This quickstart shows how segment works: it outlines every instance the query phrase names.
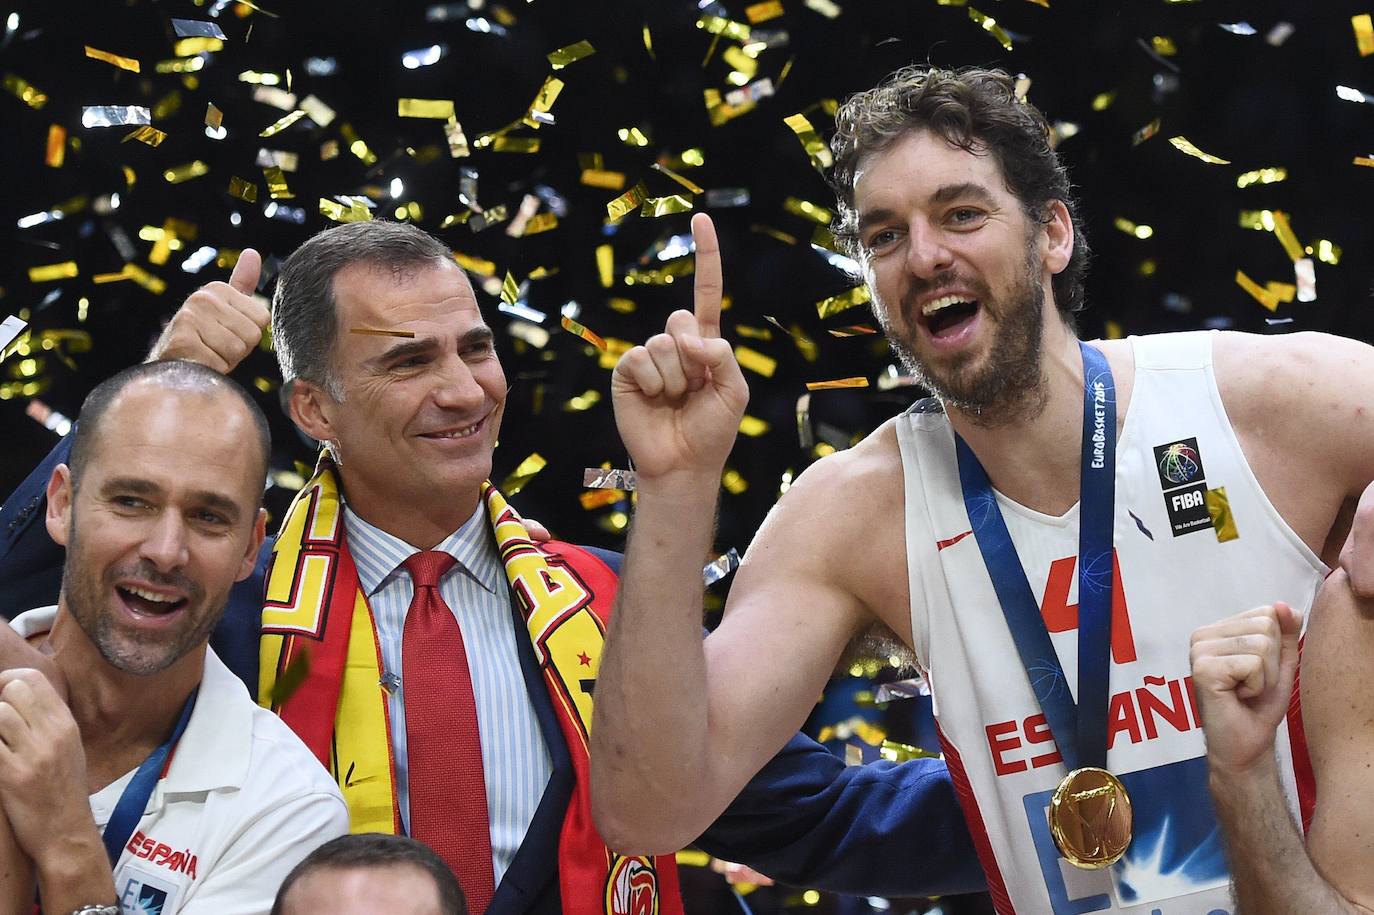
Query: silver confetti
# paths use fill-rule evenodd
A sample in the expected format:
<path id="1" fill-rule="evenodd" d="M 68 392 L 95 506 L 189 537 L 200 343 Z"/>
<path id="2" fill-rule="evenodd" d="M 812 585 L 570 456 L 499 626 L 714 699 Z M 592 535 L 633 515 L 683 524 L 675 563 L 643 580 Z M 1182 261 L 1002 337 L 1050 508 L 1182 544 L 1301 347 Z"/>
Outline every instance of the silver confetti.
<path id="1" fill-rule="evenodd" d="M 740 558 L 736 549 L 732 547 L 727 552 L 716 559 L 706 564 L 703 570 L 703 579 L 706 586 L 714 584 L 727 576 L 739 566 Z"/>
<path id="2" fill-rule="evenodd" d="M 595 489 L 615 489 L 633 491 L 637 489 L 637 474 L 634 470 L 617 469 L 585 468 L 583 487 Z"/>
<path id="3" fill-rule="evenodd" d="M 217 23 L 207 21 L 173 18 L 171 22 L 178 38 L 197 37 L 206 37 L 227 40 L 224 32 Z"/>
<path id="4" fill-rule="evenodd" d="M 151 125 L 150 109 L 142 106 L 128 106 L 110 105 L 108 106 L 87 106 L 82 108 L 82 126 L 86 128 L 135 125 Z"/>

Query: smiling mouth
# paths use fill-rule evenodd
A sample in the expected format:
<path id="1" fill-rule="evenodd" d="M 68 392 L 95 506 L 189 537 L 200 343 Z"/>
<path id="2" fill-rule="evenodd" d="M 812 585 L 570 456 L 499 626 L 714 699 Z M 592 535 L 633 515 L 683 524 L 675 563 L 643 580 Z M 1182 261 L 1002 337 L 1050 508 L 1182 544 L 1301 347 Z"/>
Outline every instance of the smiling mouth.
<path id="1" fill-rule="evenodd" d="M 955 295 L 948 295 L 926 302 L 921 309 L 921 319 L 934 338 L 940 338 L 955 334 L 976 316 L 980 308 L 978 301 Z"/>
<path id="2" fill-rule="evenodd" d="M 457 440 L 471 437 L 481 430 L 485 422 L 485 418 L 467 426 L 433 432 L 422 433 L 419 437 L 435 440 Z"/>
<path id="3" fill-rule="evenodd" d="M 188 598 L 162 594 L 131 585 L 115 587 L 120 598 L 131 611 L 140 616 L 161 617 L 169 615 L 185 607 L 188 602 Z"/>

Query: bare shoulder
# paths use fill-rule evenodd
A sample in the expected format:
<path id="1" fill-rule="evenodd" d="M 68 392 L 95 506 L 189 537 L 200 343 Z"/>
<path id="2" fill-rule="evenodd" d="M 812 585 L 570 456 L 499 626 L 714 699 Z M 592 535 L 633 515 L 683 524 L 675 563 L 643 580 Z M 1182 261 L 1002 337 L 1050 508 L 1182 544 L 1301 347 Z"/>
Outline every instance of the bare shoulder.
<path id="1" fill-rule="evenodd" d="M 1338 422 L 1340 414 L 1353 415 L 1357 409 L 1374 406 L 1364 397 L 1374 392 L 1374 348 L 1358 341 L 1324 333 L 1306 332 L 1277 336 L 1224 332 L 1216 336 L 1213 357 L 1217 384 L 1233 424 L 1263 423 L 1292 426 L 1292 416 L 1278 417 L 1283 423 L 1274 423 L 1276 408 L 1289 407 L 1307 411 L 1312 420 Z"/>
<path id="2" fill-rule="evenodd" d="M 878 616 L 900 633 L 909 627 L 904 525 L 904 482 L 894 420 L 888 421 L 854 447 L 822 458 L 803 472 L 769 514 L 748 551 L 745 565 L 769 569 L 770 577 L 787 575 L 807 579 L 851 598 L 870 616 Z M 754 570 L 742 567 L 739 584 L 754 578 Z"/>

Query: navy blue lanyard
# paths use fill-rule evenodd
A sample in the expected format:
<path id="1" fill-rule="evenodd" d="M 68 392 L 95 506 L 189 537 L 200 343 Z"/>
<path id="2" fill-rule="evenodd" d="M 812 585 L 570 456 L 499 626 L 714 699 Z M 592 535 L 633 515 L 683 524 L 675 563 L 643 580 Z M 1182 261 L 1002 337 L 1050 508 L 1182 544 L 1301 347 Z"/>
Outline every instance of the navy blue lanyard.
<path id="1" fill-rule="evenodd" d="M 956 434 L 956 448 L 963 496 L 971 525 L 1017 650 L 1059 750 L 1069 771 L 1085 766 L 1105 768 L 1113 565 L 1113 533 L 1116 421 L 1114 378 L 1103 354 L 1080 341 L 1084 370 L 1084 404 L 1079 515 L 1080 525 L 1078 569 L 1078 701 L 1076 706 L 1045 624 L 984 468 L 963 439 Z"/>
<path id="2" fill-rule="evenodd" d="M 122 793 L 103 832 L 103 840 L 112 868 L 116 865 L 124 847 L 142 816 L 159 779 L 168 756 L 185 731 L 197 698 L 198 686 L 192 692 L 185 703 L 175 728 L 167 740 L 153 751 L 140 766 Z"/>

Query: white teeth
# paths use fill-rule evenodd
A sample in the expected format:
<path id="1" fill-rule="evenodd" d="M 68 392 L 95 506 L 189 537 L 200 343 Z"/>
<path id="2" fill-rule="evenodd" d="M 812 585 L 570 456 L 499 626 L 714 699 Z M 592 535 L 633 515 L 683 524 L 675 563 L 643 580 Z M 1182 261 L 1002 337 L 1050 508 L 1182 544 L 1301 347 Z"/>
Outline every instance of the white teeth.
<path id="1" fill-rule="evenodd" d="M 459 429 L 446 432 L 436 433 L 431 433 L 429 436 L 439 438 L 465 438 L 475 433 L 481 423 L 477 423 L 470 426 Z"/>
<path id="2" fill-rule="evenodd" d="M 947 295 L 929 302 L 924 305 L 922 309 L 923 315 L 927 317 L 944 308 L 957 304 L 970 301 L 955 295 Z"/>
<path id="3" fill-rule="evenodd" d="M 132 586 L 124 586 L 124 590 L 143 599 L 159 603 L 176 603 L 180 598 L 159 594 L 136 587 Z"/>

